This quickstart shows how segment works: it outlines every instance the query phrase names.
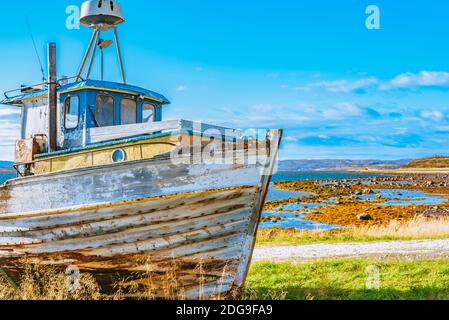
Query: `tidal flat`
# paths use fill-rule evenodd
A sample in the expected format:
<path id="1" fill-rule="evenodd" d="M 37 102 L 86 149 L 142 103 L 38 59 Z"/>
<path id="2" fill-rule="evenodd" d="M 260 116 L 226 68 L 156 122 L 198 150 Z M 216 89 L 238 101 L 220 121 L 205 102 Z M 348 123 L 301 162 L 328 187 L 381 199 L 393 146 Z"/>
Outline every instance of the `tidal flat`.
<path id="1" fill-rule="evenodd" d="M 301 180 L 279 181 L 275 182 L 272 187 L 274 194 L 282 192 L 291 193 L 284 198 L 269 198 L 264 210 L 260 233 L 262 242 L 273 235 L 288 234 L 291 239 L 294 234 L 302 234 L 304 239 L 308 237 L 311 242 L 313 238 L 331 239 L 340 238 L 350 240 L 354 240 L 353 234 L 355 230 L 379 228 L 387 228 L 393 224 L 397 226 L 419 222 L 420 224 L 443 220 L 447 220 L 449 216 L 449 174 L 407 174 L 403 175 L 360 176 L 353 178 L 311 179 Z M 371 237 L 362 237 L 365 241 Z M 448 227 L 445 236 L 449 235 Z"/>

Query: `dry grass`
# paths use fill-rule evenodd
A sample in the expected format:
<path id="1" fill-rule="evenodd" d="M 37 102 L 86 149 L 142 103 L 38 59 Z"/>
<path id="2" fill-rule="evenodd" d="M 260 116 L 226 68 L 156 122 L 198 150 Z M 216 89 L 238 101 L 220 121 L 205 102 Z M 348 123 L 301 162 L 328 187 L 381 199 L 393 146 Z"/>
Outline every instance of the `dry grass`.
<path id="1" fill-rule="evenodd" d="M 173 258 L 168 265 L 167 270 L 161 279 L 158 275 L 150 257 L 142 261 L 144 268 L 144 272 L 138 276 L 139 279 L 123 279 L 118 281 L 115 285 L 115 292 L 112 296 L 114 300 L 123 300 L 131 298 L 137 300 L 156 300 L 160 297 L 163 296 L 165 300 L 186 300 L 185 289 L 179 284 L 178 280 L 180 276 L 179 272 L 180 270 L 179 266 Z M 200 289 L 199 290 L 199 296 L 201 299 L 202 289 L 202 284 L 204 281 L 201 276 L 198 280 Z M 200 262 L 194 271 L 201 272 L 202 266 Z M 154 290 L 157 286 L 158 290 Z M 159 277 L 158 281 L 155 280 Z"/>
<path id="2" fill-rule="evenodd" d="M 115 283 L 113 293 L 106 295 L 102 294 L 100 287 L 93 276 L 87 273 L 79 273 L 79 284 L 75 289 L 70 284 L 70 273 L 60 271 L 50 266 L 27 265 L 19 283 L 15 287 L 4 275 L 0 274 L 0 300 L 124 300 L 128 299 L 139 300 L 156 300 L 163 296 L 165 300 L 187 300 L 185 289 L 179 281 L 182 277 L 181 270 L 175 260 L 168 262 L 166 272 L 162 275 L 155 270 L 154 266 L 149 258 L 142 262 L 145 271 L 132 279 L 120 279 Z M 206 285 L 208 277 L 203 262 L 199 261 L 194 271 L 197 276 L 198 296 L 188 297 L 200 300 L 210 299 L 219 300 L 229 299 L 228 295 L 223 294 L 223 288 L 227 279 L 231 276 L 230 271 L 227 265 L 223 268 L 221 276 L 217 280 L 217 289 L 215 293 L 206 292 Z M 231 292 L 229 297 L 237 299 L 244 297 L 255 297 L 256 293 Z"/>
<path id="3" fill-rule="evenodd" d="M 98 300 L 102 299 L 100 288 L 94 278 L 89 274 L 81 274 L 79 280 L 79 287 L 75 290 L 71 290 L 68 284 L 68 277 L 65 272 L 61 272 L 51 267 L 42 267 L 34 265 L 28 265 L 17 288 L 14 288 L 4 277 L 0 277 L 0 300 Z"/>
<path id="4" fill-rule="evenodd" d="M 435 239 L 442 239 L 449 238 L 449 217 L 446 217 L 437 219 L 433 218 L 416 217 L 412 219 L 404 221 L 393 221 L 385 225 L 359 226 L 355 227 L 329 231 L 299 231 L 291 229 L 270 229 L 260 230 L 258 235 L 257 242 L 258 245 L 299 245 L 315 243 L 352 242 L 392 240 L 412 240 Z"/>
<path id="5" fill-rule="evenodd" d="M 411 220 L 398 222 L 399 221 L 393 221 L 389 224 L 384 226 L 376 226 L 358 227 L 353 229 L 352 233 L 354 237 L 386 237 L 409 238 L 414 238 L 421 239 L 430 238 L 428 239 L 436 238 L 449 237 L 449 218 L 432 219 L 421 217 L 417 217 Z"/>

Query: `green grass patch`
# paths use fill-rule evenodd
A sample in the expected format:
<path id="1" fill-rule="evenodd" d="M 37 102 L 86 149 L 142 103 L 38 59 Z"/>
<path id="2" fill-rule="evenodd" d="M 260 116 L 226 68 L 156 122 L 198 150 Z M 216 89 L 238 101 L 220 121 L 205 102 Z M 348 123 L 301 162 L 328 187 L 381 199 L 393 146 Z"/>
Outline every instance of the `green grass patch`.
<path id="1" fill-rule="evenodd" d="M 359 236 L 355 236 L 348 234 L 335 235 L 333 234 L 311 235 L 281 235 L 274 237 L 270 238 L 266 237 L 257 237 L 257 245 L 261 246 L 264 245 L 301 245 L 321 243 L 333 243 L 356 242 L 367 242 L 384 241 L 407 240 L 424 240 L 420 239 L 411 237 L 377 237 Z M 435 239 L 448 238 L 446 237 L 437 237 Z"/>
<path id="2" fill-rule="evenodd" d="M 378 262 L 366 260 L 341 260 L 335 261 L 302 264 L 288 263 L 257 263 L 252 265 L 247 283 L 246 295 L 248 299 L 279 299 L 302 300 L 449 300 L 449 260 L 418 261 L 404 262 Z M 379 289 L 373 289 L 366 286 L 377 277 L 373 270 L 378 270 Z"/>

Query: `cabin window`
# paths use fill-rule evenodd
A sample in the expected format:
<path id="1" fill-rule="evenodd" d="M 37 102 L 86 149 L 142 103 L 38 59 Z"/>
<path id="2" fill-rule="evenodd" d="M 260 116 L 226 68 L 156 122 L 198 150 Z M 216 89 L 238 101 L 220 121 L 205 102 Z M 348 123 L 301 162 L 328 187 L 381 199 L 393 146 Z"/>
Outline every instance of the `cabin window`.
<path id="1" fill-rule="evenodd" d="M 95 118 L 97 122 L 99 127 L 114 126 L 114 118 L 115 102 L 113 97 L 108 95 L 98 95 L 96 99 Z"/>
<path id="2" fill-rule="evenodd" d="M 155 112 L 155 106 L 149 103 L 144 103 L 142 107 L 142 123 L 153 122 L 155 121 L 155 117 L 156 113 Z"/>
<path id="3" fill-rule="evenodd" d="M 74 129 L 78 127 L 79 119 L 79 97 L 77 96 L 70 96 L 66 98 L 65 103 L 65 128 L 68 129 Z"/>
<path id="4" fill-rule="evenodd" d="M 137 104 L 135 100 L 123 98 L 121 102 L 121 123 L 122 125 L 133 124 L 137 123 Z"/>

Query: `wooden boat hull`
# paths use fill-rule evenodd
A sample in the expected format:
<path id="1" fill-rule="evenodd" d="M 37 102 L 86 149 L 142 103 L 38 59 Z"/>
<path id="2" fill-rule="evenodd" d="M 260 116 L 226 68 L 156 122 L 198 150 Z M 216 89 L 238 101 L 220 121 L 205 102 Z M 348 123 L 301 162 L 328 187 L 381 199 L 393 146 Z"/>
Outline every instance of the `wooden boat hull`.
<path id="1" fill-rule="evenodd" d="M 228 295 L 232 290 L 241 288 L 244 284 L 254 247 L 256 234 L 265 197 L 279 146 L 281 133 L 277 132 L 273 138 L 266 158 L 250 164 L 174 164 L 169 160 L 152 161 L 146 160 L 33 177 L 10 181 L 0 189 L 0 268 L 16 283 L 27 264 L 50 265 L 61 269 L 74 268 L 93 274 L 105 293 L 111 292 L 116 282 L 137 283 L 148 288 L 157 298 L 183 298 L 194 299 Z"/>

